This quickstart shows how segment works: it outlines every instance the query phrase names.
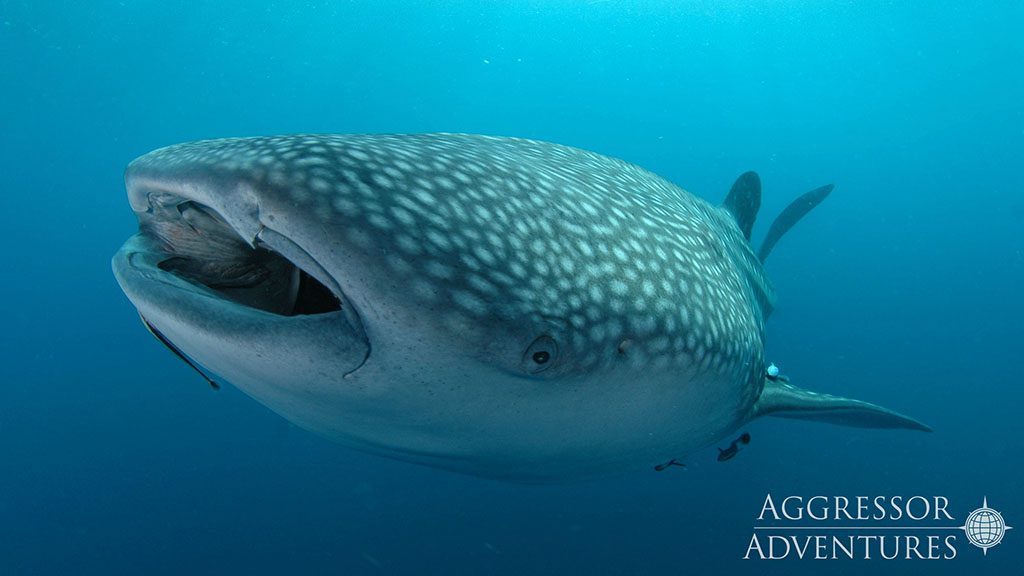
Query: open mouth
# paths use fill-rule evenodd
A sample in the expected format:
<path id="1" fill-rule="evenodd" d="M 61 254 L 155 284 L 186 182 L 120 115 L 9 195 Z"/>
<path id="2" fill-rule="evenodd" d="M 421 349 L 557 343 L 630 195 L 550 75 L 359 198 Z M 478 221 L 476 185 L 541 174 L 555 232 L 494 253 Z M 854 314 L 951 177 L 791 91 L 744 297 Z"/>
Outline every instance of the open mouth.
<path id="1" fill-rule="evenodd" d="M 194 201 L 163 197 L 158 203 L 154 203 L 151 215 L 142 221 L 140 229 L 157 242 L 166 256 L 156 264 L 160 269 L 207 288 L 223 298 L 244 306 L 283 316 L 313 315 L 341 311 L 343 297 L 323 284 L 316 276 L 259 240 L 254 246 L 243 240 L 231 226 L 213 210 Z M 324 277 L 323 269 L 318 269 L 316 274 Z"/>
<path id="2" fill-rule="evenodd" d="M 180 357 L 183 352 L 217 372 L 226 363 L 240 370 L 275 370 L 273 365 L 263 364 L 275 348 L 296 347 L 302 353 L 330 358 L 343 377 L 358 370 L 369 357 L 370 345 L 358 314 L 345 296 L 334 277 L 295 241 L 255 220 L 242 219 L 232 225 L 231 215 L 239 211 L 220 212 L 198 194 L 170 192 L 165 188 L 128 187 L 139 221 L 139 233 L 129 240 L 113 259 L 115 275 L 152 333 Z M 231 347 L 235 360 L 223 360 L 224 347 Z M 253 233 L 239 232 L 251 226 Z"/>

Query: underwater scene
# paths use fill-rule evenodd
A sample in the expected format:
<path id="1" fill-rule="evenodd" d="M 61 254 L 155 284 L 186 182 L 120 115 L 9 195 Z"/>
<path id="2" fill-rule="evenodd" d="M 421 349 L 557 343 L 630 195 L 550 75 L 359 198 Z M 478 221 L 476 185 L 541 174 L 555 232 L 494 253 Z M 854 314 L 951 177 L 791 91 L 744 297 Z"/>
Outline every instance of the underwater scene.
<path id="1" fill-rule="evenodd" d="M 651 0 L 52 2 L 0 0 L 0 129 L 5 271 L 0 304 L 0 574 L 484 574 L 488 575 L 605 574 L 1019 574 L 1024 546 L 1021 350 L 1024 315 L 1024 203 L 1020 175 L 1024 153 L 1024 4 L 1017 2 Z"/>

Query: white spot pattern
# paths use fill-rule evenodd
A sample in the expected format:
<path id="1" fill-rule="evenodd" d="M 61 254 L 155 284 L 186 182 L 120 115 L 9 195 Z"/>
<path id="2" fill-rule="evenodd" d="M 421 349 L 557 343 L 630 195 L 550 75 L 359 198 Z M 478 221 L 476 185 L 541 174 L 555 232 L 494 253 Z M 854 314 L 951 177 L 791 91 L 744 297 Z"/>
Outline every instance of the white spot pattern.
<path id="1" fill-rule="evenodd" d="M 338 250 L 370 260 L 384 255 L 388 275 L 397 275 L 411 306 L 447 302 L 455 319 L 441 319 L 439 326 L 464 326 L 476 322 L 543 326 L 540 318 L 561 318 L 568 333 L 555 335 L 561 350 L 583 370 L 620 362 L 618 344 L 629 338 L 629 362 L 654 361 L 656 366 L 689 366 L 747 378 L 761 370 L 764 312 L 773 295 L 759 263 L 733 221 L 724 212 L 655 175 L 623 161 L 564 146 L 510 138 L 439 134 L 435 135 L 299 136 L 215 140 L 178 145 L 152 152 L 133 163 L 129 170 L 168 174 L 209 172 L 247 182 L 259 192 L 262 211 L 290 211 L 289 219 L 316 218 L 308 224 L 337 230 Z"/>

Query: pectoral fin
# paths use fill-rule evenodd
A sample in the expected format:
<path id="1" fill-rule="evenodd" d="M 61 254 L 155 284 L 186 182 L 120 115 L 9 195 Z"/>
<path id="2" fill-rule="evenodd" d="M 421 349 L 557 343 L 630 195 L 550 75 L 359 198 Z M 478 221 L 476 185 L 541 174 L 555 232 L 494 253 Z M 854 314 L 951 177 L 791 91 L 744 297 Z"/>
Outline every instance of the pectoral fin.
<path id="1" fill-rule="evenodd" d="M 788 418 L 820 421 L 839 425 L 869 428 L 901 428 L 931 432 L 930 427 L 914 419 L 877 405 L 853 399 L 813 392 L 783 382 L 770 380 L 765 380 L 765 385 L 760 397 L 754 407 L 754 417 L 767 415 Z"/>

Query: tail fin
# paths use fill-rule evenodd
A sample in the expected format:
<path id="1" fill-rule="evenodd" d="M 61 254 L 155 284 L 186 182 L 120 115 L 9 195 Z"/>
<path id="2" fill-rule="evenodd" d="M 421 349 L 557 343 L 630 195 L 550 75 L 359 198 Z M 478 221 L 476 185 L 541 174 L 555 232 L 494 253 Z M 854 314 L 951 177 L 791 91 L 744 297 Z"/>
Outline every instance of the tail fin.
<path id="1" fill-rule="evenodd" d="M 802 218 L 828 196 L 835 186 L 830 184 L 816 189 L 804 194 L 795 200 L 780 213 L 771 226 L 762 244 L 758 254 L 760 261 L 764 262 L 780 238 L 787 232 Z"/>
<path id="2" fill-rule="evenodd" d="M 813 392 L 778 381 L 766 380 L 764 388 L 759 399 L 754 406 L 754 417 L 769 415 L 788 418 L 820 421 L 840 425 L 868 428 L 895 428 L 910 429 L 931 432 L 932 428 L 914 419 L 880 406 L 857 400 Z"/>
<path id="3" fill-rule="evenodd" d="M 751 238 L 751 231 L 761 204 L 761 184 L 760 179 L 756 172 L 750 171 L 740 175 L 733 185 L 723 205 L 733 216 L 747 240 Z"/>

